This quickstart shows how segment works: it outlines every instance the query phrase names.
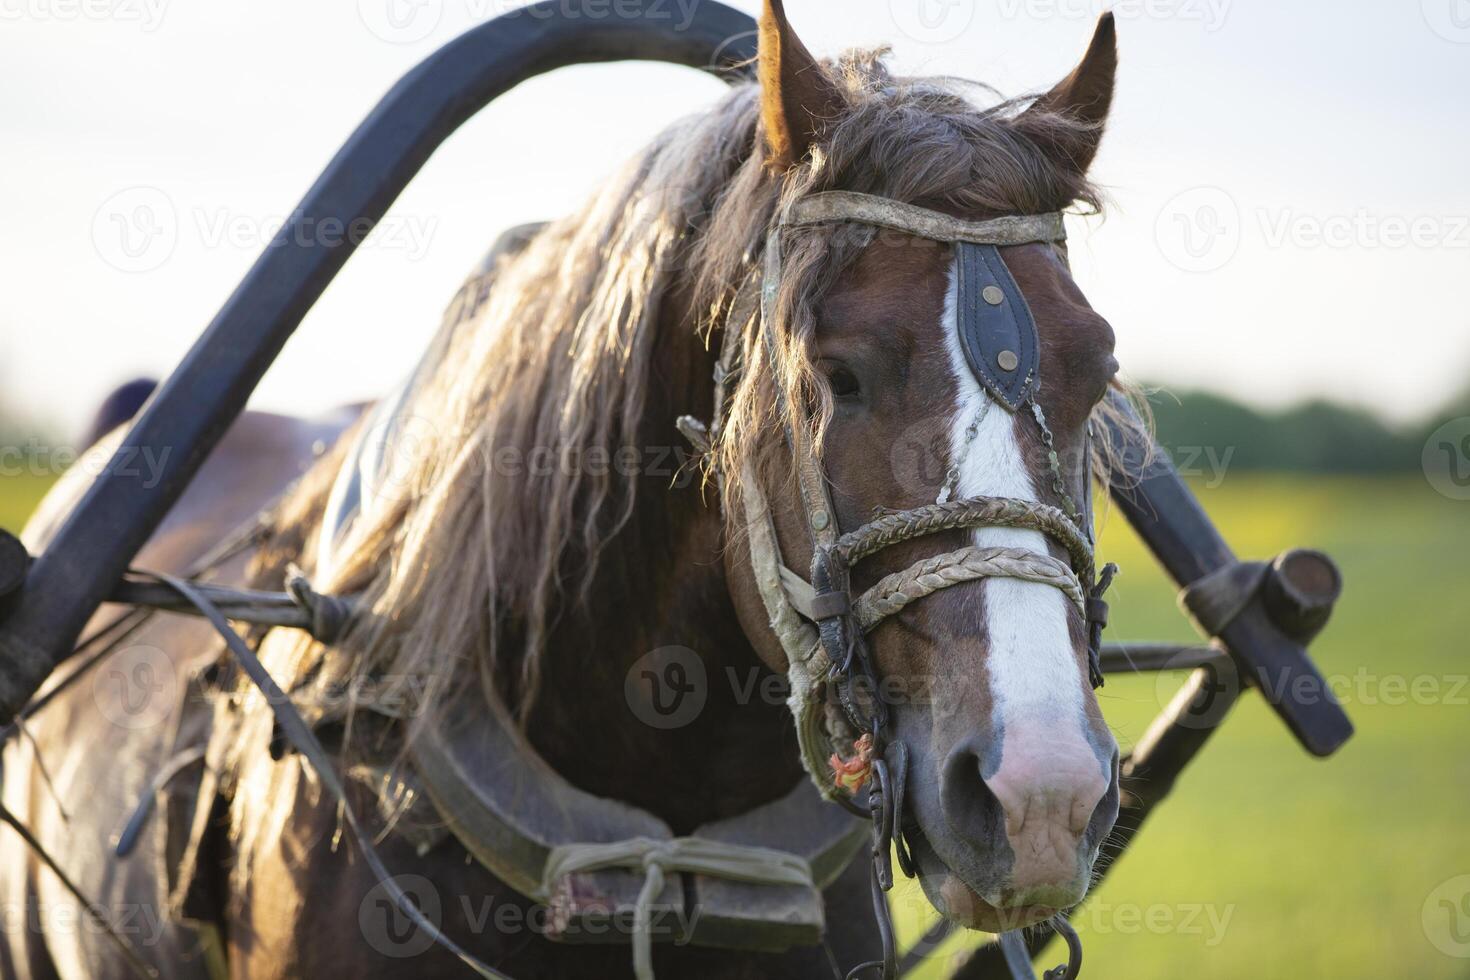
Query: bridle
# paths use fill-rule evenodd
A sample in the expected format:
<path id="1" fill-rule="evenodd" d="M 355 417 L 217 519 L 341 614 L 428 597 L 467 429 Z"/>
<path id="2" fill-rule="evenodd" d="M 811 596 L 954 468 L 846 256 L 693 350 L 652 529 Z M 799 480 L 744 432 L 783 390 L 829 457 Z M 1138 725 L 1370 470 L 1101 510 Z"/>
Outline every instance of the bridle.
<path id="1" fill-rule="evenodd" d="M 717 474 L 727 491 L 738 488 L 751 563 L 770 625 L 785 654 L 803 763 L 822 795 L 873 821 L 871 880 L 885 959 L 857 967 L 852 974 L 877 967 L 885 980 L 895 975 L 896 948 L 885 894 L 893 885 L 890 853 L 896 853 L 904 875 L 917 873 L 903 835 L 902 816 L 907 760 L 903 741 L 890 739 L 890 711 L 865 634 L 912 602 L 951 586 L 994 576 L 1057 587 L 1078 610 L 1087 625 L 1090 683 L 1101 687 L 1100 640 L 1108 615 L 1103 595 L 1117 568 L 1095 569 L 1088 478 L 1081 510 L 1069 496 L 1050 430 L 1036 397 L 1041 349 L 1029 307 L 999 253 L 1000 245 L 1050 244 L 1066 262 L 1061 213 L 970 221 L 894 200 L 833 190 L 809 195 L 785 207 L 768 229 L 762 263 L 750 273 L 732 302 L 715 371 L 715 403 L 711 429 L 686 415 L 679 420 L 681 431 L 706 449 L 718 438 L 731 383 L 744 369 L 744 341 L 753 319 L 768 364 L 813 548 L 808 579 L 791 570 L 783 557 L 766 497 L 749 462 L 736 474 Z M 854 222 L 953 245 L 958 273 L 958 314 L 961 348 L 985 395 L 981 413 L 996 403 L 1010 414 L 1025 410 L 1039 427 L 1055 489 L 1066 510 L 1033 501 L 987 495 L 949 500 L 955 480 L 947 478 L 936 502 L 905 510 L 887 510 L 846 533 L 839 527 L 823 464 L 789 414 L 777 356 L 784 236 L 793 230 L 835 222 Z M 1004 526 L 1038 531 L 1065 550 L 1068 562 L 1031 549 L 968 546 L 920 561 L 883 579 L 854 599 L 850 577 L 854 566 L 891 546 L 940 532 Z M 828 717 L 824 686 L 831 685 L 842 710 Z M 850 796 L 865 782 L 870 784 L 866 810 L 856 805 Z M 855 759 L 843 760 L 843 743 L 854 745 Z"/>

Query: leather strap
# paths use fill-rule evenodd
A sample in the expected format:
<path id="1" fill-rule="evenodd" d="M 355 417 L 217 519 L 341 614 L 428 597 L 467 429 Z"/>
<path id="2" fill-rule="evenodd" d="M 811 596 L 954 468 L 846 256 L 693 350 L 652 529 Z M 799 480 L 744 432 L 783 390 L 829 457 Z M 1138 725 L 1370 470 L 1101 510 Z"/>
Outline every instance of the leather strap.
<path id="1" fill-rule="evenodd" d="M 974 375 L 1002 406 L 1013 413 L 1026 401 L 1039 375 L 1039 341 L 1035 322 L 1024 296 L 1008 270 L 996 245 L 956 242 L 958 335 L 963 353 Z"/>
<path id="2" fill-rule="evenodd" d="M 972 242 L 996 245 L 1018 245 L 1039 242 L 1061 242 L 1066 240 L 1063 218 L 1060 212 L 1038 215 L 1007 216 L 979 221 L 957 218 L 910 204 L 860 193 L 841 191 L 828 191 L 809 195 L 792 204 L 780 223 L 783 228 L 832 221 L 851 221 L 893 229 L 931 240 L 945 242 Z"/>

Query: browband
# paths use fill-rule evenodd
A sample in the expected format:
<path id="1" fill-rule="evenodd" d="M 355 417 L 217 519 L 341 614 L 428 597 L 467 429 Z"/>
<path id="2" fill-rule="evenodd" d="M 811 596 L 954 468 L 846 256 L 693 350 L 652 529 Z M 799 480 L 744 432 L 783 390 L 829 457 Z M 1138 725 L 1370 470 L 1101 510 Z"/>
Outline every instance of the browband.
<path id="1" fill-rule="evenodd" d="M 954 244 L 957 272 L 957 322 L 960 347 L 975 377 L 1004 408 L 1013 413 L 1026 401 L 1038 379 L 1040 352 L 1037 331 L 1028 304 L 1000 255 L 999 246 L 1066 241 L 1062 213 L 1000 217 L 980 221 L 963 219 L 902 202 L 854 192 L 830 191 L 810 195 L 791 204 L 778 224 L 778 230 L 827 222 L 849 221 L 900 231 L 930 240 Z M 767 268 L 767 283 L 773 281 L 772 270 Z M 767 256 L 779 257 L 779 246 Z"/>
<path id="2" fill-rule="evenodd" d="M 977 221 L 958 218 L 911 204 L 861 193 L 844 191 L 826 191 L 809 195 L 793 203 L 786 212 L 780 223 L 784 228 L 833 221 L 852 221 L 889 228 L 936 241 L 1002 245 L 1017 245 L 1041 242 L 1063 242 L 1066 238 L 1062 214 L 1058 212 L 1038 215 L 1006 216 Z"/>

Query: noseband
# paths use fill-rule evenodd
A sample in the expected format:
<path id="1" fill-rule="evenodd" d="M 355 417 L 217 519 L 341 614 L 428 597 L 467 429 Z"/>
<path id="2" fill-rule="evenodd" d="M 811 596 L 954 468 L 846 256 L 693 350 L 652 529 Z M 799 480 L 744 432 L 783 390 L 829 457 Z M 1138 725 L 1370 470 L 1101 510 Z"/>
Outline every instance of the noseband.
<path id="1" fill-rule="evenodd" d="M 1055 490 L 1065 509 L 1033 501 L 991 496 L 951 499 L 958 479 L 958 461 L 953 464 L 935 503 L 881 514 L 846 533 L 839 529 L 822 462 L 790 420 L 781 377 L 772 378 L 813 547 L 809 578 L 803 578 L 784 562 L 768 502 L 749 462 L 736 474 L 754 575 L 772 629 L 785 654 L 803 764 L 824 797 L 872 819 L 874 903 L 886 950 L 880 974 L 893 976 L 894 944 L 885 893 L 893 883 L 889 854 L 896 850 L 904 874 L 916 874 L 901 828 L 907 750 L 901 741 L 889 741 L 890 705 L 880 692 L 878 673 L 865 634 L 906 606 L 945 588 L 986 578 L 1008 578 L 1054 586 L 1075 606 L 1087 625 L 1090 683 L 1100 687 L 1099 646 L 1108 611 L 1102 596 L 1116 569 L 1109 565 L 1098 575 L 1093 558 L 1089 479 L 1084 480 L 1083 510 L 1069 496 L 1050 430 L 1036 396 L 1041 348 L 1029 307 L 998 252 L 1001 245 L 1051 244 L 1066 261 L 1061 213 L 970 221 L 893 200 L 835 190 L 811 195 L 789 206 L 768 230 L 762 267 L 751 273 L 732 303 L 715 372 L 713 431 L 685 415 L 678 425 L 698 445 L 708 447 L 720 434 L 729 384 L 743 369 L 743 339 L 753 318 L 773 374 L 779 370 L 777 298 L 781 281 L 783 236 L 790 230 L 833 222 L 855 222 L 954 245 L 958 273 L 959 346 L 987 398 L 967 433 L 972 439 L 983 415 L 995 403 L 1010 413 L 1026 410 L 1039 428 Z M 1069 562 L 1031 549 L 969 546 L 918 561 L 905 570 L 886 576 L 854 600 L 850 587 L 853 566 L 889 547 L 933 534 L 984 527 L 1010 527 L 1040 532 L 1066 552 Z M 866 812 L 850 796 L 871 780 Z M 842 711 L 826 712 L 826 684 L 834 690 Z"/>

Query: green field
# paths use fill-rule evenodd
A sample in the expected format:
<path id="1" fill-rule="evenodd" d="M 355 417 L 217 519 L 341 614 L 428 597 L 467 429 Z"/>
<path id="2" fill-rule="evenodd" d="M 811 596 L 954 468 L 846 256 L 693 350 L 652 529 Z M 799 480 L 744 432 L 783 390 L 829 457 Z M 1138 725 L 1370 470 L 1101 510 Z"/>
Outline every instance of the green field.
<path id="1" fill-rule="evenodd" d="M 1435 888 L 1470 871 L 1470 649 L 1470 503 L 1446 500 L 1420 479 L 1337 479 L 1232 475 L 1220 488 L 1197 491 L 1240 555 L 1265 556 L 1290 546 L 1316 546 L 1335 556 L 1345 572 L 1346 590 L 1333 623 L 1313 647 L 1322 671 L 1339 681 L 1359 733 L 1329 761 L 1309 758 L 1255 695 L 1247 695 L 1078 917 L 1091 978 L 1445 978 L 1470 976 L 1470 958 L 1455 958 L 1438 947 L 1470 955 L 1470 880 Z M 1124 568 L 1112 594 L 1115 639 L 1191 640 L 1192 633 L 1175 609 L 1172 590 L 1116 513 L 1106 516 L 1103 551 Z M 1100 695 L 1121 744 L 1134 741 L 1171 690 L 1156 677 L 1113 678 Z M 38 479 L 0 482 L 0 524 L 16 529 L 45 486 Z M 907 936 L 923 927 L 916 886 L 904 882 L 894 898 Z M 962 936 L 947 944 L 919 976 L 934 979 L 947 976 L 950 957 L 976 939 Z M 1462 903 L 1456 921 L 1441 900 Z"/>
<path id="2" fill-rule="evenodd" d="M 0 527 L 18 534 L 29 515 L 34 509 L 53 481 L 51 477 L 23 475 L 0 477 Z"/>

